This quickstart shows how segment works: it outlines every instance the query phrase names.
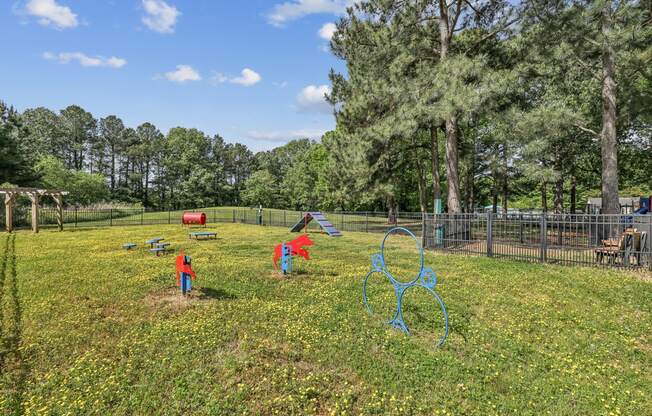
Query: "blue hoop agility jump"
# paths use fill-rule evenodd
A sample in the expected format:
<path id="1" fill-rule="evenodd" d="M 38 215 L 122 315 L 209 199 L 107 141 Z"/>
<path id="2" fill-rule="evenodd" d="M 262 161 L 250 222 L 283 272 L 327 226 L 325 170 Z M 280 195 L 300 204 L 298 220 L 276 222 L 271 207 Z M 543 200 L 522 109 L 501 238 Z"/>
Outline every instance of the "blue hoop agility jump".
<path id="1" fill-rule="evenodd" d="M 371 259 L 372 270 L 368 273 L 364 279 L 363 288 L 363 301 L 369 313 L 373 315 L 373 311 L 368 302 L 367 293 L 367 286 L 369 278 L 375 273 L 382 273 L 390 282 L 393 285 L 397 301 L 396 308 L 392 317 L 387 323 L 392 326 L 403 331 L 409 335 L 410 331 L 403 318 L 402 301 L 404 295 L 407 289 L 417 286 L 426 289 L 436 300 L 444 316 L 444 334 L 438 341 L 437 346 L 442 346 L 448 335 L 449 330 L 448 325 L 448 314 L 444 303 L 438 294 L 434 290 L 437 283 L 437 278 L 435 273 L 430 267 L 424 267 L 424 259 L 423 248 L 414 234 L 406 228 L 400 227 L 396 227 L 389 230 L 385 235 L 381 243 L 381 251 L 373 255 Z M 385 263 L 385 243 L 389 235 L 403 233 L 411 237 L 415 242 L 420 255 L 420 269 L 417 275 L 411 281 L 406 283 L 398 281 L 389 271 Z"/>

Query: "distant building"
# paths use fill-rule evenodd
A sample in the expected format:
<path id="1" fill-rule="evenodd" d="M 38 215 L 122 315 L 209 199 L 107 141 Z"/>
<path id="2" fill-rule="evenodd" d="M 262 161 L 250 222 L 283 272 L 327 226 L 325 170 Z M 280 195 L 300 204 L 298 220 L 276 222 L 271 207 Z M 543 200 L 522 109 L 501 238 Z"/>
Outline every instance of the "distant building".
<path id="1" fill-rule="evenodd" d="M 639 206 L 640 198 L 636 197 L 623 197 L 619 199 L 619 203 L 621 207 L 621 214 L 630 214 L 634 212 Z M 586 209 L 586 213 L 591 214 L 597 214 L 601 213 L 602 205 L 602 198 L 588 198 Z"/>

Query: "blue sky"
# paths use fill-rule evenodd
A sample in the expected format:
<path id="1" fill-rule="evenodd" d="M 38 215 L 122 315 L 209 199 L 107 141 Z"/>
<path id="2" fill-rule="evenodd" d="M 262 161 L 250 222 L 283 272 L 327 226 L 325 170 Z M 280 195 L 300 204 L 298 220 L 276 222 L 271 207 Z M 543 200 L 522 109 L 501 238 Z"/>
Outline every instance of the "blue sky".
<path id="1" fill-rule="evenodd" d="M 329 84 L 327 75 L 331 67 L 343 72 L 344 64 L 327 51 L 327 39 L 333 29 L 332 23 L 339 17 L 350 0 L 27 0 L 15 1 L 3 2 L 0 12 L 0 37 L 4 39 L 0 77 L 0 99 L 22 110 L 40 105 L 57 111 L 71 104 L 78 104 L 98 118 L 115 113 L 131 128 L 149 120 L 164 132 L 174 126 L 195 127 L 211 135 L 218 133 L 228 141 L 240 141 L 254 150 L 270 149 L 299 136 L 317 137 L 334 126 L 334 118 L 322 98 Z"/>

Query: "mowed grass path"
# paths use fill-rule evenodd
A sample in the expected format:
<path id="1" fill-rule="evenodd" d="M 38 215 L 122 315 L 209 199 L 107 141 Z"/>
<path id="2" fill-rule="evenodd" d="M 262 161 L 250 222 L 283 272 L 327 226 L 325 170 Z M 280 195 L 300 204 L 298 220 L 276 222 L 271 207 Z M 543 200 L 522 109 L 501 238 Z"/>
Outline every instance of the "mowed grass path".
<path id="1" fill-rule="evenodd" d="M 381 235 L 348 233 L 338 240 L 312 233 L 316 246 L 310 247 L 311 261 L 296 260 L 294 276 L 284 279 L 272 272 L 271 255 L 274 244 L 294 237 L 284 229 L 219 223 L 217 241 L 188 241 L 187 231 L 178 226 L 119 227 L 79 231 L 0 234 L 0 281 L 1 285 L 0 414 L 428 414 L 554 414 L 649 414 L 652 407 L 652 284 L 636 276 L 595 269 L 569 268 L 428 253 L 425 262 L 439 274 L 437 290 L 449 308 L 451 333 L 443 348 L 434 348 L 435 338 L 420 322 L 430 319 L 421 296 L 407 310 L 419 333 L 411 338 L 391 329 L 365 312 L 361 299 L 362 279 L 370 267 L 370 255 L 377 251 Z M 145 239 L 161 235 L 191 256 L 198 277 L 196 294 L 187 302 L 174 293 L 174 256 L 156 258 L 141 247 Z M 408 269 L 413 258 L 406 245 L 396 250 L 405 254 L 396 270 Z M 138 251 L 124 251 L 120 246 L 129 240 L 140 244 Z M 391 304 L 391 291 L 381 298 Z"/>

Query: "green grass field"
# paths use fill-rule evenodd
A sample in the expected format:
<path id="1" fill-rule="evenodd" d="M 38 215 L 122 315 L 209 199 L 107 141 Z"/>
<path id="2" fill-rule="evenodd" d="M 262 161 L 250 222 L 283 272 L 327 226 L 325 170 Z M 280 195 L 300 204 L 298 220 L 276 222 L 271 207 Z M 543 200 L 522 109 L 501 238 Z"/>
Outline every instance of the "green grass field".
<path id="1" fill-rule="evenodd" d="M 286 229 L 235 224 L 216 224 L 217 241 L 188 241 L 186 230 L 174 225 L 119 227 L 59 232 L 0 234 L 0 313 L 0 414 L 106 415 L 157 414 L 388 414 L 645 415 L 652 409 L 652 282 L 640 276 L 596 269 L 563 267 L 428 253 L 425 262 L 439 274 L 437 290 L 449 309 L 451 333 L 443 348 L 435 348 L 440 318 L 424 292 L 407 293 L 406 318 L 416 332 L 411 338 L 385 326 L 379 316 L 368 316 L 361 302 L 361 286 L 382 234 L 349 233 L 337 240 L 315 233 L 310 262 L 297 258 L 292 277 L 281 277 L 272 270 L 271 257 L 274 244 L 293 237 Z M 157 258 L 141 247 L 145 239 L 161 235 L 191 256 L 198 278 L 193 295 L 184 300 L 174 289 L 174 255 Z M 375 281 L 369 291 L 379 315 L 391 313 L 393 292 Z M 403 241 L 391 249 L 401 259 L 389 265 L 403 277 L 414 265 L 414 251 Z M 124 251 L 120 246 L 129 240 L 140 244 L 138 251 Z"/>

